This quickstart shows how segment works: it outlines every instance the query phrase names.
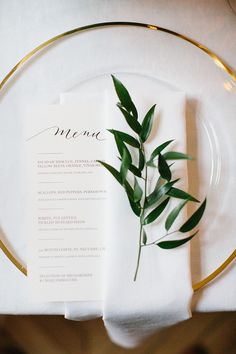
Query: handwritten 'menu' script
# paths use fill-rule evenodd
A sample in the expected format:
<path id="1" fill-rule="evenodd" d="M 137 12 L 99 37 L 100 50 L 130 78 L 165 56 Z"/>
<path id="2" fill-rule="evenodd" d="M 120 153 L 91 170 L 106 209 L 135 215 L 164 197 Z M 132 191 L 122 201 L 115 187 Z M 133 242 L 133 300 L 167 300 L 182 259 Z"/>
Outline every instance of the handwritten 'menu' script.
<path id="1" fill-rule="evenodd" d="M 96 131 L 88 130 L 88 129 L 77 131 L 78 130 L 73 130 L 70 128 L 65 129 L 58 126 L 51 126 L 40 131 L 27 139 L 26 141 L 28 141 L 38 136 L 49 132 L 53 136 L 60 136 L 67 140 L 82 138 L 82 137 L 87 138 L 95 139 L 99 141 L 103 141 L 107 139 L 101 137 L 101 132 L 100 130 Z"/>

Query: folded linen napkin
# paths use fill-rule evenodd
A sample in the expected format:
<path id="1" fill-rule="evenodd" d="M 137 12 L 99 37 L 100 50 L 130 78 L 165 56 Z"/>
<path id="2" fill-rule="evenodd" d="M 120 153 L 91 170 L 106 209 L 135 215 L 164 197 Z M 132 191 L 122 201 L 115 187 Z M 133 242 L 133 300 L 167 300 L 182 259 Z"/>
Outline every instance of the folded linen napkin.
<path id="1" fill-rule="evenodd" d="M 110 205 L 108 209 L 110 226 L 110 231 L 107 237 L 105 288 L 103 317 L 106 328 L 111 338 L 115 343 L 128 347 L 134 347 L 146 337 L 158 329 L 178 322 L 190 318 L 190 303 L 192 292 L 189 259 L 189 246 L 185 245 L 179 248 L 171 250 L 164 250 L 154 245 L 142 248 L 139 271 L 136 282 L 133 281 L 138 252 L 139 230 L 139 222 L 137 217 L 132 213 L 125 193 L 112 176 L 110 180 Z M 139 111 L 144 114 L 155 103 L 157 104 L 154 127 L 154 133 L 149 140 L 148 147 L 149 152 L 162 143 L 171 139 L 175 139 L 175 150 L 186 152 L 185 109 L 185 94 L 177 92 L 164 94 L 148 93 L 148 99 L 136 88 L 131 95 L 138 104 Z M 114 95 L 110 106 L 112 121 L 109 128 L 127 131 L 127 125 L 120 113 L 115 106 L 117 99 Z M 148 227 L 149 242 L 157 239 L 165 233 L 163 223 Z M 186 162 L 180 161 L 176 163 L 176 177 L 183 177 L 182 187 L 187 188 L 187 175 Z M 117 165 L 117 154 L 115 144 L 111 147 L 110 161 L 112 165 Z M 176 202 L 171 201 L 169 211 L 175 206 Z M 151 192 L 152 182 L 150 176 L 149 183 L 149 192 Z M 184 213 L 179 217 L 179 222 L 183 223 Z"/>
<path id="2" fill-rule="evenodd" d="M 137 260 L 139 232 L 139 222 L 131 210 L 125 193 L 113 178 L 109 176 L 109 203 L 107 211 L 108 229 L 106 244 L 106 253 L 104 283 L 104 302 L 78 302 L 65 304 L 65 317 L 74 320 L 82 320 L 103 315 L 104 323 L 113 342 L 125 347 L 134 347 L 146 337 L 158 329 L 173 324 L 190 317 L 190 302 L 192 294 L 191 279 L 189 263 L 189 246 L 185 245 L 177 249 L 171 250 L 163 250 L 156 246 L 145 247 L 142 251 L 138 276 L 136 282 L 133 281 L 135 268 Z M 155 116 L 154 131 L 148 143 L 148 148 L 150 152 L 158 145 L 167 140 L 175 139 L 174 148 L 180 151 L 186 152 L 185 111 L 185 97 L 183 93 L 175 91 L 169 91 L 165 93 L 149 92 L 146 98 L 136 87 L 131 91 L 142 117 L 153 103 L 157 103 L 157 112 Z M 117 99 L 116 95 L 111 93 L 108 102 L 109 119 L 107 128 L 127 131 L 128 127 L 116 106 Z M 187 188 L 186 162 L 178 161 L 175 172 L 176 176 L 183 177 L 181 187 Z M 118 162 L 115 144 L 111 137 L 107 162 L 118 168 Z M 155 225 L 148 228 L 149 241 L 153 241 L 164 233 L 164 225 Z M 79 96 L 75 93 L 61 95 L 61 103 L 75 103 Z M 175 201 L 170 204 L 169 212 L 175 205 Z M 149 188 L 153 187 L 150 175 L 149 180 Z M 184 211 L 179 222 L 183 223 Z"/>

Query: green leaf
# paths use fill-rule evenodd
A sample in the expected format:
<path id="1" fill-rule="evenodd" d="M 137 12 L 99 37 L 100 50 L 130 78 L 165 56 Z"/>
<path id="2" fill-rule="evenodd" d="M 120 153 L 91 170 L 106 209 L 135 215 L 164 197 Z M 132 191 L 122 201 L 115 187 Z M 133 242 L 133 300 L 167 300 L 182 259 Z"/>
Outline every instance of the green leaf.
<path id="1" fill-rule="evenodd" d="M 172 188 L 166 193 L 170 196 L 175 198 L 187 200 L 195 202 L 199 202 L 196 198 L 192 196 L 188 193 L 184 191 L 177 188 Z"/>
<path id="2" fill-rule="evenodd" d="M 121 81 L 117 79 L 114 75 L 111 75 L 116 92 L 121 104 L 128 112 L 132 112 L 132 113 L 136 120 L 138 117 L 137 111 L 135 106 L 132 100 L 128 91 L 125 87 L 121 82 Z"/>
<path id="3" fill-rule="evenodd" d="M 168 231 L 171 227 L 174 222 L 178 216 L 180 212 L 186 204 L 187 204 L 188 200 L 184 200 L 171 211 L 166 220 L 165 225 L 165 229 Z"/>
<path id="4" fill-rule="evenodd" d="M 188 160 L 192 160 L 193 158 L 191 156 L 180 152 L 170 151 L 171 152 L 167 152 L 164 154 L 163 155 L 166 160 L 182 160 L 180 159 Z"/>
<path id="5" fill-rule="evenodd" d="M 143 193 L 143 192 L 136 178 L 135 177 L 134 186 L 134 202 L 139 202 L 141 200 Z"/>
<path id="6" fill-rule="evenodd" d="M 151 211 L 147 217 L 146 216 L 143 222 L 144 225 L 149 224 L 156 220 L 159 217 L 166 207 L 170 199 L 171 198 L 167 198 L 158 206 L 152 211 Z"/>
<path id="7" fill-rule="evenodd" d="M 128 199 L 133 212 L 134 212 L 135 215 L 139 217 L 141 213 L 141 207 L 139 202 L 135 202 L 134 199 L 134 190 L 130 185 L 128 181 L 127 180 L 124 182 L 124 186 Z"/>
<path id="8" fill-rule="evenodd" d="M 153 122 L 154 114 L 155 109 L 156 105 L 153 105 L 147 113 L 143 120 L 142 124 L 142 128 L 140 134 L 140 138 L 142 142 L 145 142 L 148 138 L 151 132 Z"/>
<path id="9" fill-rule="evenodd" d="M 122 181 L 122 183 L 123 185 L 126 179 L 129 167 L 131 163 L 130 156 L 129 152 L 128 154 L 128 149 L 125 147 L 124 146 L 123 152 L 121 165 L 120 169 L 120 173 Z"/>
<path id="10" fill-rule="evenodd" d="M 145 207 L 149 207 L 154 204 L 169 191 L 172 186 L 178 181 L 180 180 L 178 179 L 175 180 L 171 182 L 168 182 L 160 186 L 155 188 L 153 192 L 148 196 L 146 200 Z"/>
<path id="11" fill-rule="evenodd" d="M 131 164 L 129 167 L 129 170 L 136 176 L 141 178 L 142 176 L 140 170 L 135 166 Z"/>
<path id="12" fill-rule="evenodd" d="M 122 179 L 120 174 L 115 168 L 104 162 L 99 160 L 96 160 L 100 163 L 110 172 L 121 185 L 124 186 L 124 187 L 130 203 L 130 205 L 134 213 L 139 217 L 141 213 L 141 208 L 140 203 L 136 203 L 133 201 L 134 195 L 134 191 L 133 189 L 128 182 L 129 181 L 125 181 L 123 185 Z"/>
<path id="13" fill-rule="evenodd" d="M 114 136 L 117 147 L 118 150 L 121 158 L 122 159 L 123 152 L 124 148 L 124 144 L 125 145 L 121 139 L 115 134 Z"/>
<path id="14" fill-rule="evenodd" d="M 170 168 L 176 163 L 174 162 L 170 164 L 169 167 Z"/>
<path id="15" fill-rule="evenodd" d="M 161 153 L 160 152 L 158 159 L 158 170 L 160 174 L 160 176 L 164 179 L 170 181 L 171 179 L 171 175 L 172 177 L 170 169 L 167 163 L 163 157 Z"/>
<path id="16" fill-rule="evenodd" d="M 140 203 L 136 202 L 136 203 L 131 199 L 129 197 L 129 201 L 131 208 L 135 215 L 139 217 L 141 213 L 141 208 Z"/>
<path id="17" fill-rule="evenodd" d="M 121 140 L 126 143 L 134 147 L 139 148 L 140 148 L 140 144 L 138 140 L 135 139 L 135 138 L 128 134 L 117 130 L 109 129 L 107 130 L 114 135 L 118 136 L 120 140 Z"/>
<path id="18" fill-rule="evenodd" d="M 142 171 L 144 167 L 145 163 L 145 160 L 144 155 L 141 149 L 139 151 L 139 167 L 138 167 L 140 171 Z"/>
<path id="19" fill-rule="evenodd" d="M 130 164 L 129 169 L 134 175 L 140 178 L 142 177 L 140 170 L 134 165 L 132 164 Z M 117 158 L 121 161 L 123 160 L 119 157 Z"/>
<path id="20" fill-rule="evenodd" d="M 167 141 L 160 145 L 156 148 L 155 148 L 150 157 L 150 161 L 149 159 L 150 162 L 154 160 L 169 144 L 175 140 L 170 140 L 168 141 Z"/>
<path id="21" fill-rule="evenodd" d="M 140 134 L 141 130 L 141 126 L 139 122 L 127 111 L 118 103 L 117 106 L 120 110 L 124 117 L 126 121 L 132 130 L 138 134 Z"/>
<path id="22" fill-rule="evenodd" d="M 100 160 L 96 160 L 107 169 L 119 183 L 122 185 L 122 180 L 119 170 L 118 172 L 115 168 L 108 164 Z"/>
<path id="23" fill-rule="evenodd" d="M 147 236 L 145 230 L 143 230 L 143 239 L 142 240 L 144 245 L 146 245 L 147 241 Z"/>
<path id="24" fill-rule="evenodd" d="M 124 182 L 124 187 L 128 197 L 130 199 L 133 201 L 134 201 L 134 192 L 133 188 L 132 188 L 127 180 Z"/>
<path id="25" fill-rule="evenodd" d="M 183 224 L 179 230 L 179 231 L 184 233 L 189 231 L 191 230 L 198 224 L 202 217 L 204 213 L 206 205 L 206 199 L 205 199 L 198 209 L 194 212 L 192 216 Z"/>
<path id="26" fill-rule="evenodd" d="M 199 230 L 197 230 L 194 234 L 189 237 L 188 237 L 184 239 L 179 240 L 165 241 L 160 242 L 156 244 L 158 246 L 163 249 L 171 249 L 176 248 L 184 244 L 189 241 L 197 234 Z"/>
<path id="27" fill-rule="evenodd" d="M 122 160 L 124 150 L 126 150 L 126 153 L 129 157 L 130 162 L 132 163 L 132 158 L 130 153 L 128 149 L 124 143 L 118 136 L 119 135 L 114 134 L 115 140 L 117 147 L 118 150 L 121 158 L 121 162 Z"/>

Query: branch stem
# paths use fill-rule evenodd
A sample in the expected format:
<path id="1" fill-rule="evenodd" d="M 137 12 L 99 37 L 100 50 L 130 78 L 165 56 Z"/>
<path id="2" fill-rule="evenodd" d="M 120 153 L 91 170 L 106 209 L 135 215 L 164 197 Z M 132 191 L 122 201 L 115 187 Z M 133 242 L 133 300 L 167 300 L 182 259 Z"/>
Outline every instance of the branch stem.
<path id="1" fill-rule="evenodd" d="M 145 161 L 145 175 L 143 179 L 144 179 L 144 194 L 143 205 L 141 209 L 142 211 L 140 215 L 140 226 L 139 243 L 138 252 L 136 268 L 134 277 L 134 281 L 136 281 L 139 268 L 141 254 L 142 246 L 143 246 L 142 244 L 143 226 L 143 220 L 145 209 L 144 207 L 146 199 L 147 193 L 147 169 L 145 153 L 143 144 L 141 144 L 141 146 Z"/>
<path id="2" fill-rule="evenodd" d="M 134 281 L 136 281 L 139 268 L 140 259 L 141 255 L 142 243 L 142 236 L 143 226 L 140 222 L 140 228 L 139 243 L 138 254 L 136 268 L 134 277 Z"/>

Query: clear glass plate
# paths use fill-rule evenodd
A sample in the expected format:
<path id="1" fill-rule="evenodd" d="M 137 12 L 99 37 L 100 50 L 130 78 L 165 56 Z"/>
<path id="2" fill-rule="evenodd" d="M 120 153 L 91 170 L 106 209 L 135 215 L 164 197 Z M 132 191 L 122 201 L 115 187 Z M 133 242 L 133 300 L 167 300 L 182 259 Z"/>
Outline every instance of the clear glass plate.
<path id="1" fill-rule="evenodd" d="M 224 231 L 224 247 L 227 247 L 227 233 L 232 233 L 235 226 L 235 218 L 232 211 L 236 189 L 234 181 L 236 162 L 235 154 L 236 144 L 235 133 L 236 129 L 236 86 L 230 75 L 223 70 L 220 64 L 200 49 L 182 39 L 165 32 L 148 30 L 143 28 L 118 26 L 100 28 L 66 37 L 40 52 L 32 59 L 10 80 L 2 91 L 0 97 L 1 122 L 0 143 L 1 174 L 0 179 L 0 223 L 8 241 L 21 259 L 26 260 L 26 236 L 24 232 L 24 185 L 31 182 L 25 180 L 22 129 L 24 125 L 24 107 L 29 104 L 59 103 L 60 92 L 86 90 L 92 94 L 110 88 L 110 73 L 116 74 L 132 88 L 139 84 L 142 89 L 145 97 L 154 97 L 158 92 L 181 91 L 186 94 L 186 124 L 188 153 L 197 158 L 188 165 L 189 170 L 190 192 L 202 198 L 208 195 L 208 205 L 202 228 L 201 236 L 192 243 L 192 252 L 199 258 L 199 248 L 204 249 L 206 253 L 221 244 L 222 239 L 213 237 Z M 227 220 L 227 229 L 222 222 Z"/>

